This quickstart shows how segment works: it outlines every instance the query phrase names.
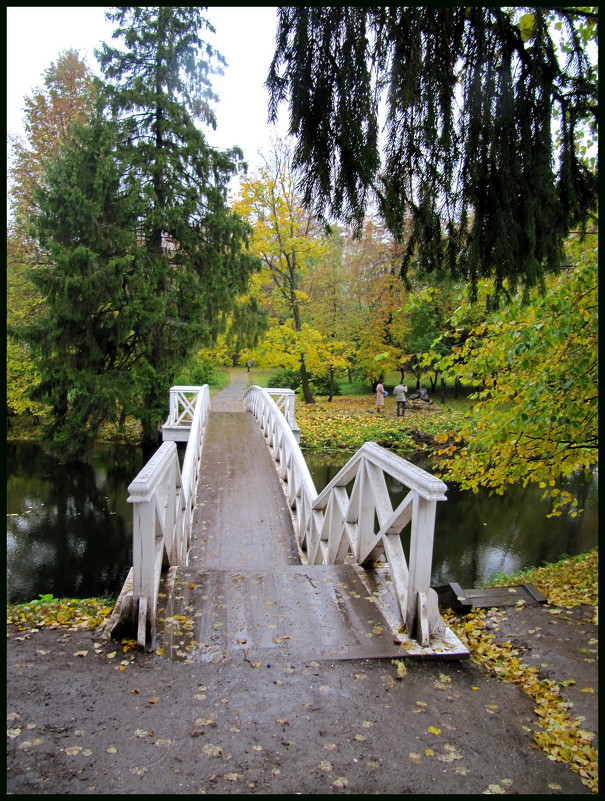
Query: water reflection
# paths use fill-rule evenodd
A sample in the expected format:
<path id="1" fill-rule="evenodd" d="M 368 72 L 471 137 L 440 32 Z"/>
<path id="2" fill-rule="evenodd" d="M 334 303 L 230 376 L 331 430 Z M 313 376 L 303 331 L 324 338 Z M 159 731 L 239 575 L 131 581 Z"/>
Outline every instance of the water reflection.
<path id="1" fill-rule="evenodd" d="M 127 502 L 127 487 L 152 454 L 138 447 L 119 445 L 97 445 L 89 465 L 63 466 L 52 463 L 35 443 L 9 443 L 7 466 L 7 592 L 9 602 L 27 601 L 47 592 L 59 597 L 117 596 L 132 563 L 132 507 Z M 547 520 L 548 504 L 540 500 L 540 490 L 516 487 L 503 496 L 458 491 L 454 485 L 448 488 L 448 502 L 438 502 L 433 567 L 433 584 L 457 581 L 465 588 L 477 586 L 499 571 L 507 573 L 587 551 L 597 545 L 597 480 L 588 483 L 578 475 L 575 488 L 586 511 L 575 519 L 564 516 Z M 307 462 L 319 492 L 348 460 L 346 454 L 306 453 Z M 394 504 L 398 503 L 407 490 L 391 479 L 389 489 Z M 185 445 L 178 446 L 181 462 Z"/>
<path id="2" fill-rule="evenodd" d="M 132 508 L 127 502 L 127 486 L 144 464 L 145 456 L 141 448 L 125 446 L 97 446 L 90 464 L 59 465 L 48 459 L 36 443 L 8 443 L 7 458 L 7 599 L 12 602 L 28 601 L 42 593 L 51 593 L 58 597 L 115 596 L 121 587 L 132 562 Z"/>
<path id="3" fill-rule="evenodd" d="M 575 518 L 564 515 L 554 518 L 546 518 L 551 504 L 541 500 L 541 491 L 534 487 L 511 487 L 503 496 L 491 495 L 486 489 L 476 493 L 460 491 L 455 485 L 448 485 L 447 501 L 437 503 L 432 583 L 438 584 L 455 581 L 468 589 L 488 581 L 497 572 L 510 573 L 588 551 L 597 545 L 597 499 L 598 479 L 596 473 L 593 480 L 587 482 L 582 474 L 569 479 L 585 511 Z M 348 460 L 342 455 L 308 453 L 304 454 L 318 492 L 325 486 Z M 396 480 L 386 479 L 394 508 L 407 492 Z M 425 462 L 420 465 L 426 470 L 431 467 Z M 404 535 L 404 549 L 408 545 Z"/>

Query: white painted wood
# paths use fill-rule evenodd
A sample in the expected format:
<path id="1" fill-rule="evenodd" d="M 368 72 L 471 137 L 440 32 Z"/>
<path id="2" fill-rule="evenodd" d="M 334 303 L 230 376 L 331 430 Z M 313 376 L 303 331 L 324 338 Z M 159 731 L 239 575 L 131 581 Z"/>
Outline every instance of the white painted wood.
<path id="1" fill-rule="evenodd" d="M 435 502 L 416 495 L 413 502 L 413 512 L 411 524 L 411 533 L 409 563 L 409 572 L 408 609 L 406 620 L 406 625 L 408 632 L 413 633 L 416 617 L 416 607 L 414 601 L 417 597 L 418 592 L 426 593 L 430 586 L 434 529 L 436 506 Z"/>
<path id="2" fill-rule="evenodd" d="M 427 597 L 426 592 L 419 591 L 417 595 L 417 625 L 416 638 L 420 645 L 424 647 L 430 645 L 430 639 L 428 615 L 427 602 Z"/>
<path id="3" fill-rule="evenodd" d="M 128 502 L 133 503 L 133 602 L 138 610 L 138 638 L 154 631 L 158 589 L 163 565 L 168 566 L 186 564 L 197 484 L 201 462 L 203 440 L 210 404 L 208 386 L 199 387 L 179 386 L 170 389 L 170 413 L 163 432 L 169 436 L 130 484 Z M 176 429 L 186 433 L 188 442 L 181 474 L 174 435 Z"/>
<path id="4" fill-rule="evenodd" d="M 430 586 L 436 502 L 446 500 L 447 485 L 427 472 L 374 443 L 365 443 L 321 493 L 317 494 L 304 459 L 283 412 L 284 395 L 279 395 L 276 402 L 269 393 L 285 393 L 275 389 L 268 391 L 252 386 L 245 397 L 245 409 L 255 415 L 280 466 L 279 474 L 287 484 L 286 493 L 291 507 L 295 512 L 296 534 L 310 564 L 336 564 L 352 558 L 359 564 L 368 563 L 383 554 L 389 566 L 392 583 L 403 622 L 410 636 L 415 631 L 422 640 L 444 633 L 445 625 L 439 614 L 436 596 Z M 390 476 L 407 488 L 409 492 L 393 511 L 385 476 Z M 400 535 L 404 528 L 411 524 L 409 564 L 405 556 Z M 346 488 L 353 481 L 350 497 Z"/>

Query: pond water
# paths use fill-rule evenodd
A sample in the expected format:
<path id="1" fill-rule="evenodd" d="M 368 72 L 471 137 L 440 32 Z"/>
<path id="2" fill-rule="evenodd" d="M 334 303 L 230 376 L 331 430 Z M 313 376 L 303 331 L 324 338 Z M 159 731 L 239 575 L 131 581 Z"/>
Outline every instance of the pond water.
<path id="1" fill-rule="evenodd" d="M 50 592 L 56 597 L 117 597 L 132 562 L 132 507 L 127 502 L 128 486 L 151 455 L 137 446 L 96 445 L 90 464 L 64 467 L 48 459 L 36 443 L 8 443 L 7 457 L 7 601 L 20 603 Z M 496 571 L 509 572 L 587 551 L 597 544 L 597 480 L 580 484 L 585 512 L 574 520 L 566 517 L 546 519 L 548 509 L 535 490 L 516 488 L 502 497 L 460 492 L 450 486 L 447 501 L 438 503 L 433 567 L 433 584 L 457 581 L 466 589 L 488 580 Z M 307 453 L 306 458 L 319 492 L 348 460 L 342 455 Z M 395 504 L 403 489 L 392 481 L 390 489 Z"/>

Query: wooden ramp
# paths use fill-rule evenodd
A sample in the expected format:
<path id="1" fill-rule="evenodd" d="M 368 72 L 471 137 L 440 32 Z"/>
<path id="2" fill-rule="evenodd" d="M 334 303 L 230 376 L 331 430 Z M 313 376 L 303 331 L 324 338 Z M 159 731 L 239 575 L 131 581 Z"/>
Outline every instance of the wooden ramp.
<path id="1" fill-rule="evenodd" d="M 493 587 L 474 589 L 462 589 L 458 583 L 451 583 L 434 587 L 438 595 L 440 608 L 449 608 L 458 613 L 466 613 L 475 608 L 512 607 L 522 603 L 528 605 L 544 604 L 548 599 L 531 583 L 502 587 Z"/>
<path id="2" fill-rule="evenodd" d="M 350 659 L 402 657 L 401 648 L 394 642 L 391 628 L 354 565 L 311 567 L 303 565 L 275 570 L 177 570 L 173 580 L 175 585 L 171 605 L 164 617 L 163 648 L 174 657 L 216 662 L 237 656 L 251 662 L 265 662 L 275 658 L 320 659 Z"/>

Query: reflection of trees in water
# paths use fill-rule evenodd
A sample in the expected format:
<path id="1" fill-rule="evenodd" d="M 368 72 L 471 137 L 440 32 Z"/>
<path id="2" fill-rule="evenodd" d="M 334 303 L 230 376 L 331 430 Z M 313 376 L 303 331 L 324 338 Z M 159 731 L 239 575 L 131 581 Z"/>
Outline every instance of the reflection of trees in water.
<path id="1" fill-rule="evenodd" d="M 80 597 L 118 593 L 131 563 L 131 508 L 126 504 L 127 486 L 140 468 L 142 460 L 138 449 L 121 446 L 97 449 L 91 464 L 59 465 L 48 459 L 34 443 L 13 444 L 9 447 L 7 491 L 10 515 L 8 519 L 9 548 L 8 557 L 8 587 L 10 600 L 28 600 L 40 593 L 52 593 L 58 597 L 67 596 Z"/>
<path id="2" fill-rule="evenodd" d="M 574 519 L 566 515 L 549 519 L 550 503 L 541 500 L 542 490 L 532 486 L 525 487 L 513 486 L 503 496 L 489 495 L 489 491 L 463 492 L 449 484 L 447 495 L 448 500 L 437 504 L 435 540 L 433 562 L 433 584 L 456 581 L 466 588 L 476 586 L 498 572 L 509 573 L 587 551 L 597 544 L 597 480 L 588 480 L 580 473 L 571 478 L 574 495 L 580 499 L 585 511 Z M 331 480 L 347 461 L 342 455 L 305 454 L 318 492 Z M 387 480 L 393 506 L 399 503 L 406 491 L 396 480 Z M 409 532 L 403 538 L 404 548 L 408 554 Z"/>

